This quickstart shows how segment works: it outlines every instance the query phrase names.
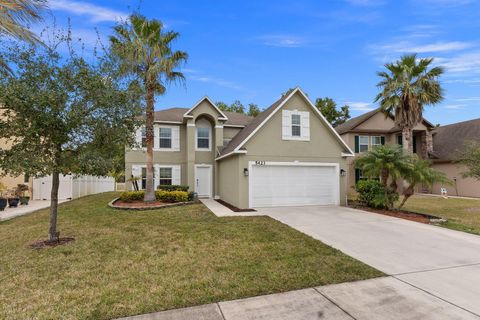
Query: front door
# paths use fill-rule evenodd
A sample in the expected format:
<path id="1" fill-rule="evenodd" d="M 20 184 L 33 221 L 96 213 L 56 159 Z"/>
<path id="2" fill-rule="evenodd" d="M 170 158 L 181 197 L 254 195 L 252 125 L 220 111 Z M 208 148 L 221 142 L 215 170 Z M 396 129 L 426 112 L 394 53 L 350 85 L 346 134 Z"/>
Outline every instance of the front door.
<path id="1" fill-rule="evenodd" d="M 208 165 L 197 165 L 195 168 L 195 190 L 199 197 L 212 197 L 212 167 Z"/>

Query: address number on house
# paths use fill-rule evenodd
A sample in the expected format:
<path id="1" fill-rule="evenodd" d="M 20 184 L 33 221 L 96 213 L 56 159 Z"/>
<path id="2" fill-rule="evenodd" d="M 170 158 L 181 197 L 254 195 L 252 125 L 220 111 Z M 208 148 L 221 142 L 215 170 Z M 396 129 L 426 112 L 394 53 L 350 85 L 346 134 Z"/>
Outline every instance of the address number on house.
<path id="1" fill-rule="evenodd" d="M 266 165 L 266 161 L 255 161 L 255 165 L 262 166 Z"/>

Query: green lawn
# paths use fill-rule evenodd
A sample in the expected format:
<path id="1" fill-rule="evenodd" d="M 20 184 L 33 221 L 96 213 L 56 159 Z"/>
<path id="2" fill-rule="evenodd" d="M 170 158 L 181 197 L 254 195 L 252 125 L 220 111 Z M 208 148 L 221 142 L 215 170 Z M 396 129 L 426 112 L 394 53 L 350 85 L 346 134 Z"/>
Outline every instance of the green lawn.
<path id="1" fill-rule="evenodd" d="M 446 199 L 439 197 L 416 195 L 407 201 L 404 209 L 416 212 L 425 213 L 441 217 L 449 220 L 445 223 L 442 223 L 441 226 L 457 230 L 463 231 L 480 235 L 480 199 L 468 199 L 450 198 Z"/>
<path id="2" fill-rule="evenodd" d="M 0 223 L 0 319 L 104 319 L 150 312 L 322 285 L 382 276 L 381 272 L 351 258 L 334 249 L 268 217 L 239 217 L 217 218 L 201 204 L 160 210 L 137 212 L 116 211 L 107 207 L 114 193 L 86 197 L 60 206 L 59 227 L 62 236 L 75 236 L 76 242 L 67 245 L 44 249 L 29 249 L 29 244 L 46 236 L 48 217 L 47 210 Z"/>

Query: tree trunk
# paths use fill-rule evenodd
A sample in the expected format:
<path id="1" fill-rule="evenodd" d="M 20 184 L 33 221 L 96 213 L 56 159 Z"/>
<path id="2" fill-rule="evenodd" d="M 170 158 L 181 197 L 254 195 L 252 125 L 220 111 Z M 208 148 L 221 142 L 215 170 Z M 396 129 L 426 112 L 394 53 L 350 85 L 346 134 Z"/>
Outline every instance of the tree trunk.
<path id="1" fill-rule="evenodd" d="M 380 176 L 381 182 L 381 183 L 386 189 L 388 181 L 389 173 L 387 169 L 382 169 L 381 174 L 381 178 Z"/>
<path id="2" fill-rule="evenodd" d="M 57 231 L 57 221 L 58 201 L 59 179 L 59 173 L 56 169 L 52 174 L 52 183 L 51 194 L 50 215 L 49 228 L 48 237 L 48 241 L 52 242 L 57 241 L 59 237 Z"/>
<path id="3" fill-rule="evenodd" d="M 406 127 L 402 129 L 402 133 L 403 149 L 411 153 L 413 153 L 412 133 L 413 130 L 410 128 Z"/>
<path id="4" fill-rule="evenodd" d="M 399 209 L 401 209 L 409 198 L 414 194 L 414 189 L 415 185 L 409 185 L 404 191 L 403 193 L 404 197 L 399 207 Z"/>
<path id="5" fill-rule="evenodd" d="M 154 132 L 154 89 L 149 86 L 146 86 L 147 90 L 146 97 L 146 147 L 147 151 L 146 168 L 146 186 L 144 198 L 144 202 L 151 202 L 155 200 L 153 159 Z"/>

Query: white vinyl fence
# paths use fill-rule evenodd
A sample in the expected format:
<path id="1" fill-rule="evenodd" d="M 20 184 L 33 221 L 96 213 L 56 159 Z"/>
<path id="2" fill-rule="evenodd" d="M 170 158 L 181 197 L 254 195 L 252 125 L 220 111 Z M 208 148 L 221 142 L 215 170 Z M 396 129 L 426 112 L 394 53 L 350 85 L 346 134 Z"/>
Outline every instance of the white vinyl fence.
<path id="1" fill-rule="evenodd" d="M 60 183 L 58 197 L 60 200 L 73 199 L 88 195 L 111 191 L 115 191 L 115 182 L 114 178 L 110 177 L 82 176 L 65 175 L 60 175 Z M 51 200 L 52 176 L 46 176 L 48 177 L 37 178 L 33 179 L 33 200 Z"/>

